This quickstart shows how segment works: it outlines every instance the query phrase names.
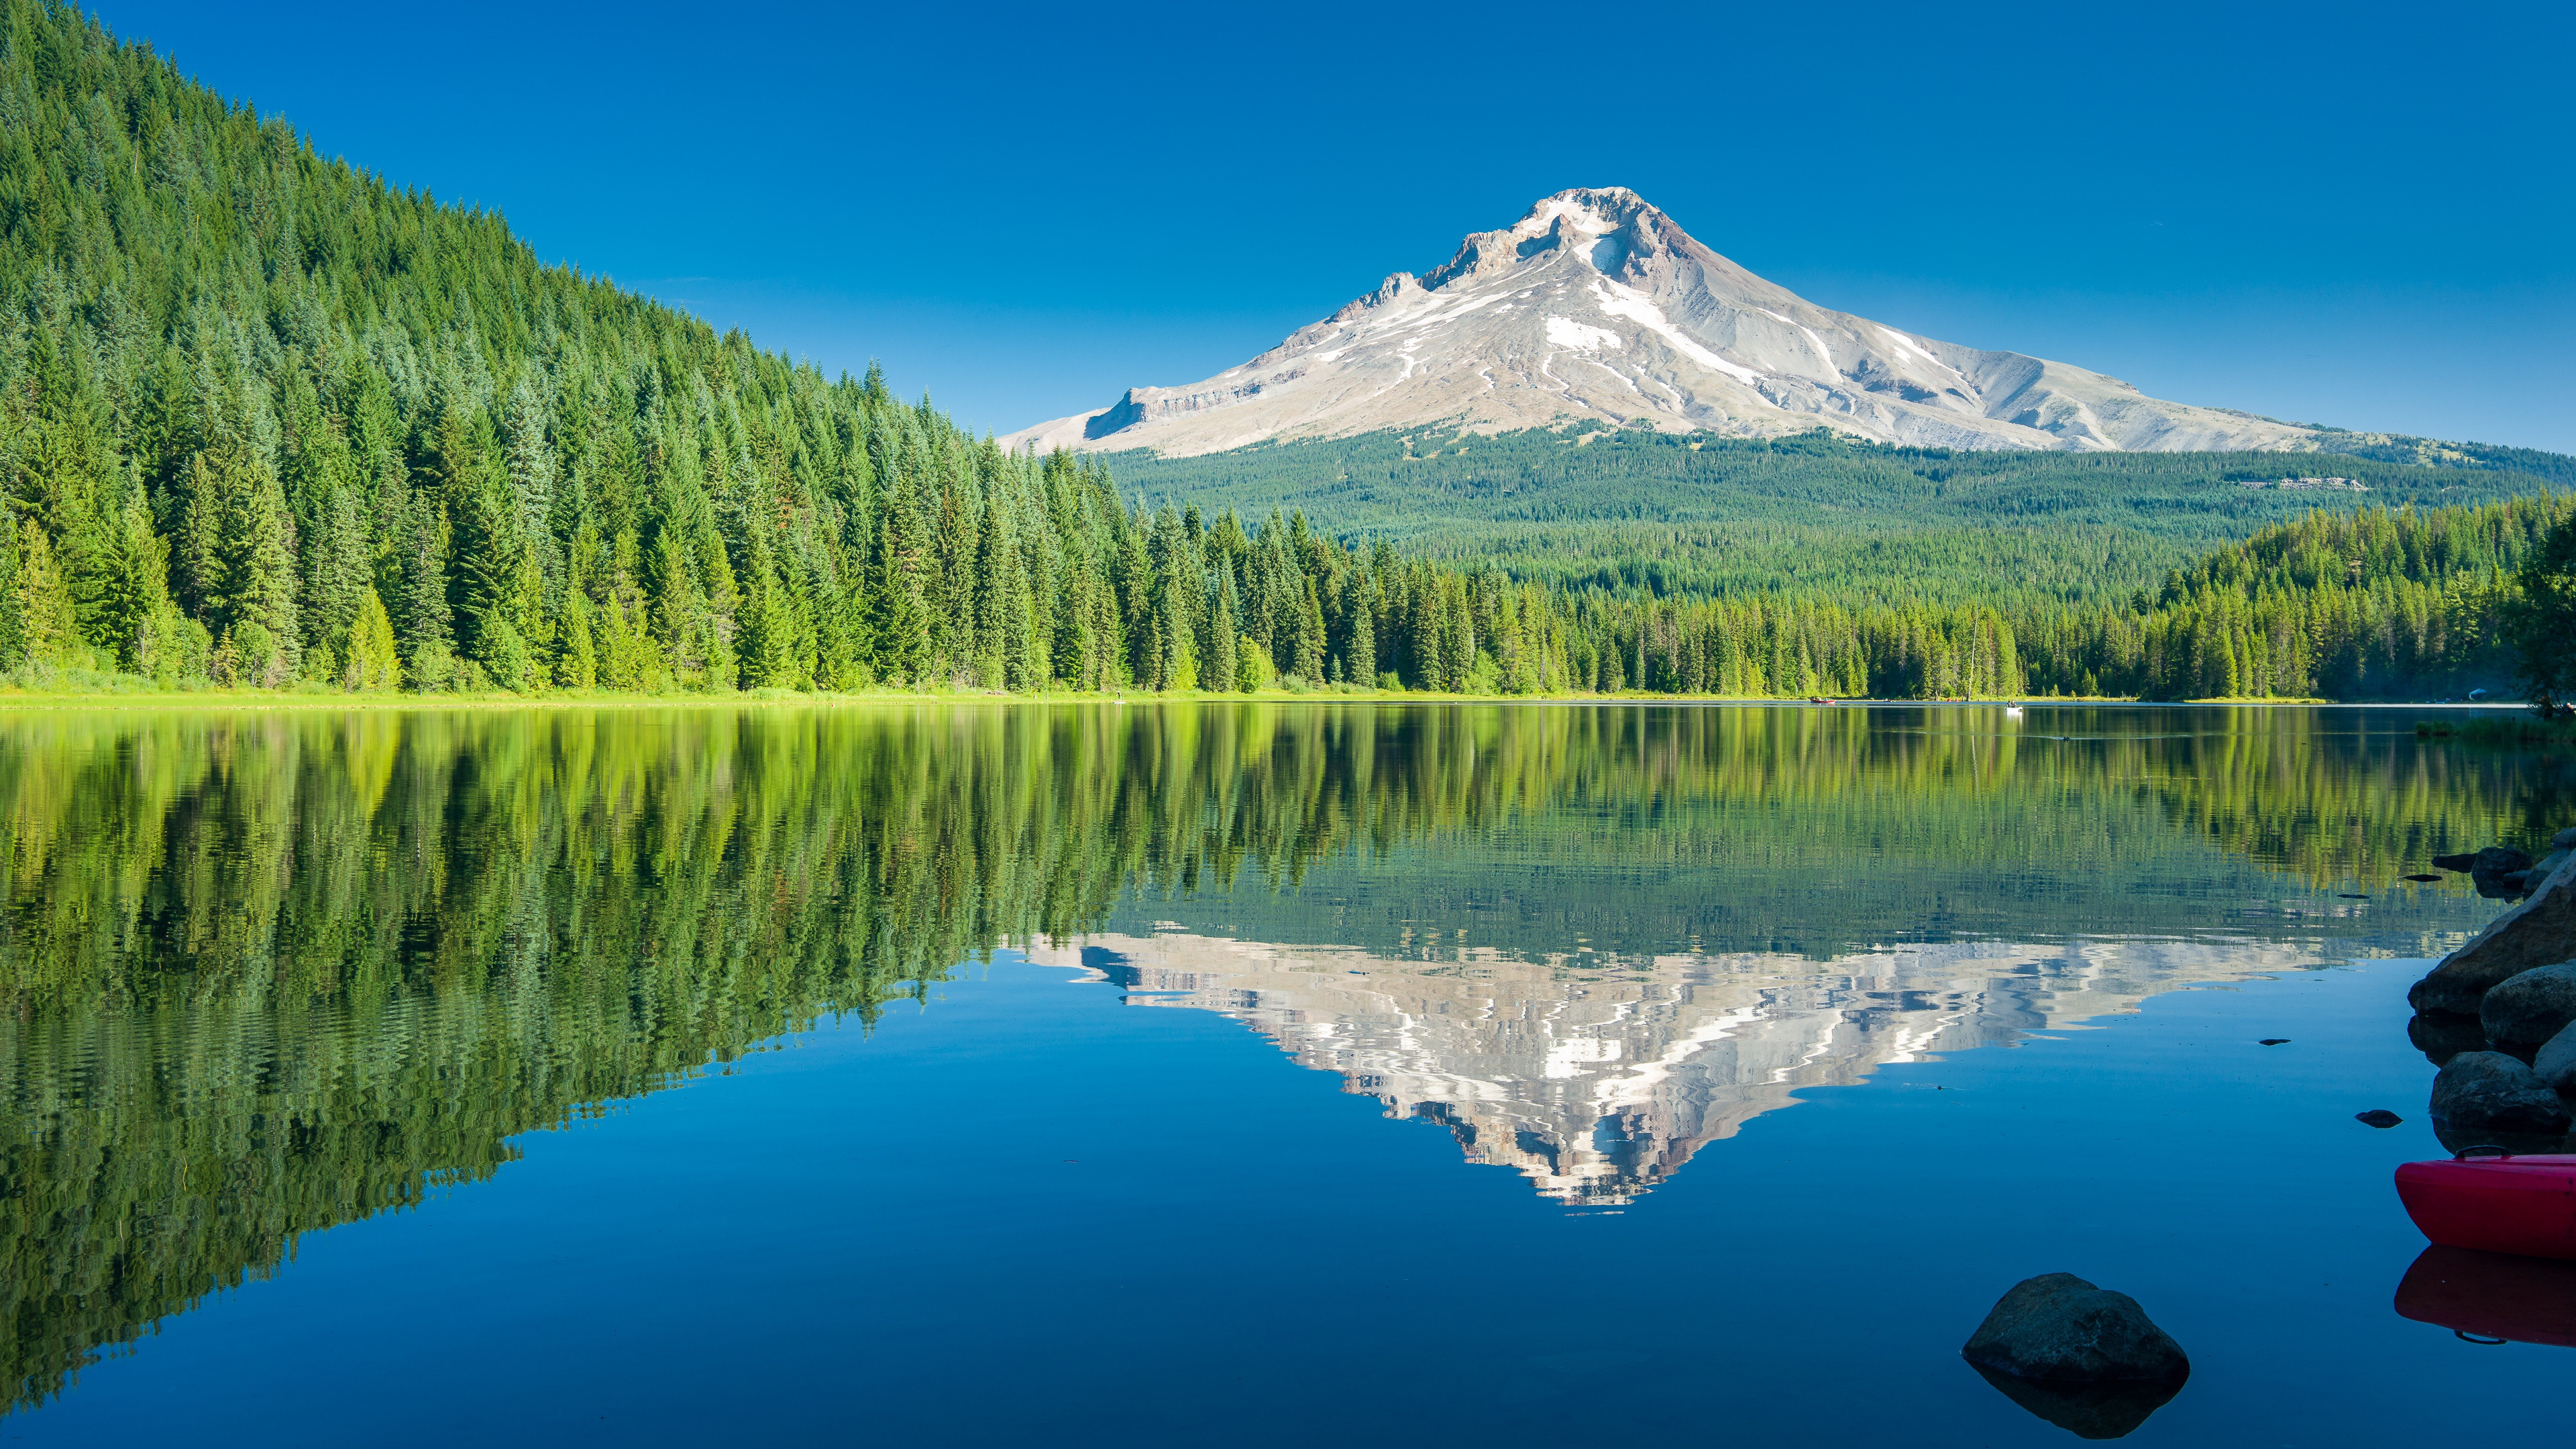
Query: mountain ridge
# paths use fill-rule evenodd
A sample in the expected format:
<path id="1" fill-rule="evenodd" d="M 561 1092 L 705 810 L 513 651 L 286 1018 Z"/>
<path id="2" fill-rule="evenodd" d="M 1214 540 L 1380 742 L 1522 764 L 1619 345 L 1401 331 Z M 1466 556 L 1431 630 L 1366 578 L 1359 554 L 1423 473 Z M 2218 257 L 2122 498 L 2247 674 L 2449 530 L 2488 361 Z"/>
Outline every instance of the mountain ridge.
<path id="1" fill-rule="evenodd" d="M 1166 456 L 1197 456 L 1276 439 L 1331 437 L 1436 424 L 1485 433 L 1579 420 L 1726 436 L 1775 437 L 1818 427 L 1911 446 L 2082 451 L 2314 450 L 2320 430 L 2240 411 L 2155 400 L 2117 377 L 2031 355 L 1952 344 L 1811 303 L 1711 250 L 1631 189 L 1574 188 L 1540 200 L 1512 226 L 1468 235 L 1447 261 L 1420 276 L 1401 271 L 1247 362 L 1191 385 L 1131 388 L 1112 406 L 1041 423 L 1001 439 L 1012 450 L 1152 448 Z"/>

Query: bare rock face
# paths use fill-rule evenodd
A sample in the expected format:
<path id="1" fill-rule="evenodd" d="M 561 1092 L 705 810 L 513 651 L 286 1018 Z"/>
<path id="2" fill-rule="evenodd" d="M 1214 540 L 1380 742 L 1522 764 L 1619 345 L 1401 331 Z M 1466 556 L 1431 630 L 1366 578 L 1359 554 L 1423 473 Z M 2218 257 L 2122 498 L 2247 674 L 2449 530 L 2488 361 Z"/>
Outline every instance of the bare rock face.
<path id="1" fill-rule="evenodd" d="M 2571 860 L 2534 888 L 2527 899 L 2496 918 L 2479 935 L 2450 954 L 2409 992 L 2409 1002 L 2418 1012 L 2476 1016 L 2487 992 L 2506 980 L 2534 968 L 2576 959 L 2576 860 Z"/>
<path id="2" fill-rule="evenodd" d="M 2558 1096 L 2529 1065 L 2502 1052 L 2462 1052 L 2444 1065 L 2437 1076 L 2430 1099 L 2430 1114 L 2445 1139 L 2466 1134 L 2498 1134 L 2516 1139 L 2563 1135 L 2569 1128 L 2569 1113 Z"/>
<path id="3" fill-rule="evenodd" d="M 2576 959 L 2519 973 L 2490 990 L 2481 1004 L 2480 1023 L 2488 1040 L 2503 1049 L 2533 1049 L 2555 1037 L 2576 1018 Z"/>
<path id="4" fill-rule="evenodd" d="M 1196 384 L 1132 388 L 1113 406 L 1035 426 L 1001 440 L 1008 449 L 1154 449 L 1168 456 L 1202 455 L 1276 438 L 1329 437 L 1440 424 L 1483 433 L 1569 421 L 1771 437 L 1823 426 L 1858 436 L 1926 446 L 2150 451 L 2313 448 L 2315 431 L 2251 415 L 2153 400 L 2116 378 L 2036 357 L 1949 344 L 1815 305 L 1719 256 L 1629 189 L 1575 188 L 1538 201 L 1514 226 L 1467 236 L 1450 261 L 1418 277 L 1402 271 L 1256 358 Z"/>

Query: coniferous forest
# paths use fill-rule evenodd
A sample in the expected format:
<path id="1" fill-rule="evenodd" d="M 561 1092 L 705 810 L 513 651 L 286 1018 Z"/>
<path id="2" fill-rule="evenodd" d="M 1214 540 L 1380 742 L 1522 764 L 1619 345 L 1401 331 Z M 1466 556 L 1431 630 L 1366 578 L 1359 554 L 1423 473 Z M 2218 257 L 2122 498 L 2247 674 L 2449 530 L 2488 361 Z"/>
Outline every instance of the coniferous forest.
<path id="1" fill-rule="evenodd" d="M 572 268 L 543 266 L 496 214 L 444 204 L 340 161 L 51 0 L 0 1 L 0 671 L 36 688 L 256 687 L 367 691 L 1106 690 L 1404 689 L 1470 693 L 1673 692 L 1742 696 L 2385 695 L 2500 686 L 2509 672 L 2494 621 L 2517 561 L 2566 506 L 2549 499 L 2314 515 L 2280 524 L 2122 597 L 2089 590 L 1852 588 L 1846 579 L 1668 580 L 1486 557 L 1434 559 L 1371 531 L 1334 532 L 1294 514 L 1128 497 L 1101 462 L 1011 455 L 869 374 L 833 378 Z M 2457 470 L 2488 486 L 2538 455 Z"/>

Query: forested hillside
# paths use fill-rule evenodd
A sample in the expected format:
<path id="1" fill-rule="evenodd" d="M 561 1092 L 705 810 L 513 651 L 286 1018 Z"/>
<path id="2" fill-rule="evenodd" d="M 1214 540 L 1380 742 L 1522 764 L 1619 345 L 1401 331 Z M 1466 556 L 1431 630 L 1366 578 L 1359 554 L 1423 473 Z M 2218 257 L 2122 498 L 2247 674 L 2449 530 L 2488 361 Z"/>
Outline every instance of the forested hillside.
<path id="1" fill-rule="evenodd" d="M 1290 507 L 1328 533 L 1391 538 L 1406 554 L 1462 565 L 1486 563 L 1533 582 L 1670 596 L 1754 591 L 1794 595 L 1828 592 L 1847 604 L 2080 602 L 2126 596 L 2209 551 L 2314 510 L 2480 503 L 2576 485 L 2576 458 L 2524 450 L 2328 434 L 2355 453 L 2083 453 L 1900 448 L 1818 431 L 1781 439 L 1736 439 L 1588 426 L 1481 436 L 1390 433 L 1278 444 L 1181 459 L 1125 452 L 1106 456 L 1128 490 L 1197 501 L 1203 508 Z"/>
<path id="2" fill-rule="evenodd" d="M 2576 495 L 2417 512 L 2373 509 L 2356 514 L 2315 513 L 2204 557 L 2125 609 L 2033 608 L 2020 624 L 2034 691 L 2176 699 L 2219 696 L 2448 697 L 2509 686 L 2512 666 L 2502 611 L 2515 593 L 2514 570 L 2552 525 L 2576 522 Z"/>
<path id="3" fill-rule="evenodd" d="M 1493 693 L 1651 690 L 1753 696 L 2308 693 L 2374 695 L 2485 676 L 2495 656 L 2486 611 L 2544 506 L 2312 522 L 2177 573 L 2195 551 L 2324 503 L 2482 500 L 2543 491 L 2546 455 L 2457 456 L 2454 467 L 2336 459 L 2366 489 L 2269 487 L 2321 455 L 1933 454 L 1808 438 L 1699 446 L 1650 434 L 1522 435 L 1346 463 L 1301 493 L 1269 466 L 1307 444 L 1145 471 L 1153 495 L 1095 461 L 1011 455 L 869 376 L 834 378 L 534 254 L 498 217 L 391 187 L 45 0 L 0 0 L 0 672 L 21 686 L 568 691 L 1377 688 Z M 1538 530 L 1477 541 L 1475 519 Z"/>

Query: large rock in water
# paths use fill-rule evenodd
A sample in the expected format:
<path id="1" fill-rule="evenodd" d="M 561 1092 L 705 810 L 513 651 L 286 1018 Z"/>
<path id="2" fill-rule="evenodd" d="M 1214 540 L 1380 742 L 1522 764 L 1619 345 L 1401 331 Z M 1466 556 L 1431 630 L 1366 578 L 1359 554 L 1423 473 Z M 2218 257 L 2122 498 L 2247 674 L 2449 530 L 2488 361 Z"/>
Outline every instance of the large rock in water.
<path id="1" fill-rule="evenodd" d="M 2188 1359 L 2179 1345 L 2154 1324 L 2134 1300 L 2064 1272 L 2024 1279 L 1999 1300 L 1961 1351 L 1988 1381 L 2026 1410 L 2085 1438 L 2105 1439 L 2125 1436 L 2180 1389 L 2190 1373 Z"/>
<path id="2" fill-rule="evenodd" d="M 2532 1049 L 2554 1038 L 2576 1018 L 2576 959 L 2521 972 L 2490 989 L 2480 1007 L 2480 1023 L 2489 1041 L 2504 1049 Z"/>
<path id="3" fill-rule="evenodd" d="M 2576 860 L 2571 860 L 2535 888 L 2526 900 L 2498 917 L 2474 938 L 2450 954 L 2409 992 L 2409 1002 L 2417 1011 L 2476 1015 L 2488 990 L 2523 971 L 2576 958 Z"/>
<path id="4" fill-rule="evenodd" d="M 2493 897 L 2520 893 L 2521 880 L 2517 877 L 2533 865 L 2532 858 L 2525 852 L 2512 847 L 2489 846 L 2477 852 L 2469 868 L 2473 883 L 2480 895 Z"/>
<path id="5" fill-rule="evenodd" d="M 2546 1085 L 2565 1097 L 2576 1097 L 2576 1023 L 2560 1031 L 2540 1048 L 2533 1062 L 2534 1074 Z"/>
<path id="6" fill-rule="evenodd" d="M 2075 1382 L 2159 1382 L 2187 1377 L 2190 1364 L 2179 1345 L 2151 1322 L 2135 1300 L 2062 1271 L 2023 1280 L 1999 1300 L 1961 1351 L 1969 1361 L 2019 1378 Z"/>
<path id="7" fill-rule="evenodd" d="M 2436 1126 L 2451 1135 L 2484 1132 L 2520 1137 L 2550 1136 L 2567 1132 L 2570 1117 L 2560 1098 L 2529 1065 L 2501 1052 L 2461 1052 L 2440 1069 L 2431 1094 L 2430 1111 Z"/>

